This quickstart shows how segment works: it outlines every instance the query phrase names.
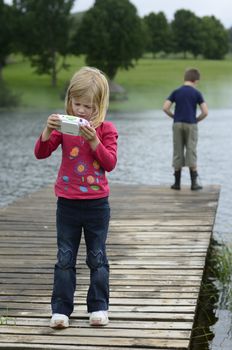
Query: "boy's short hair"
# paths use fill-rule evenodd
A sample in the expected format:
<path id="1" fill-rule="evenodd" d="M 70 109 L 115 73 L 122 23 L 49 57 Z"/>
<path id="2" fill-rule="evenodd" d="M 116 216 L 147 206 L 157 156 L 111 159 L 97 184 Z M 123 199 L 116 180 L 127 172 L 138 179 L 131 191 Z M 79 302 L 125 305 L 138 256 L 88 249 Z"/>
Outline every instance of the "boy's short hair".
<path id="1" fill-rule="evenodd" d="M 192 69 L 187 69 L 185 72 L 184 77 L 184 81 L 189 81 L 194 82 L 200 80 L 200 74 L 199 70 L 195 68 L 190 68 Z"/>

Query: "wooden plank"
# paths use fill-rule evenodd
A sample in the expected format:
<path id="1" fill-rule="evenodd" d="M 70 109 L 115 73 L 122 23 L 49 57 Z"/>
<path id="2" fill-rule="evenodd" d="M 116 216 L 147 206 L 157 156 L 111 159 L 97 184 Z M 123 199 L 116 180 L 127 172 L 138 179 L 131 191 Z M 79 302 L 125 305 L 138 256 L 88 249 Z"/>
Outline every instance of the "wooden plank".
<path id="1" fill-rule="evenodd" d="M 167 329 L 169 330 L 155 329 L 137 329 L 136 332 L 132 329 L 124 328 L 117 329 L 115 328 L 113 329 L 109 327 L 99 328 L 95 329 L 87 327 L 71 327 L 67 329 L 63 332 L 56 332 L 53 330 L 48 329 L 48 327 L 39 326 L 35 327 L 31 326 L 24 326 L 10 327 L 6 325 L 4 328 L 4 334 L 10 334 L 39 335 L 48 333 L 54 333 L 58 336 L 84 337 L 113 337 L 122 338 L 120 337 L 129 338 L 160 338 L 185 339 L 190 336 L 190 330 L 175 330 Z"/>
<path id="2" fill-rule="evenodd" d="M 193 322 L 194 318 L 194 313 L 188 312 L 162 312 L 149 312 L 145 309 L 144 312 L 131 311 L 127 312 L 121 312 L 111 311 L 110 307 L 110 320 L 115 320 L 113 319 L 121 320 L 125 321 L 126 320 L 131 322 L 136 320 L 155 321 L 161 321 L 181 322 L 179 321 Z M 39 308 L 38 307 L 32 310 L 20 310 L 8 308 L 2 308 L 1 310 L 3 317 L 12 318 L 15 324 L 17 325 L 17 317 L 47 317 L 47 324 L 49 324 L 50 313 L 50 309 L 48 307 L 47 309 L 43 307 Z M 84 320 L 88 318 L 88 314 L 82 310 L 77 311 L 75 310 L 72 317 Z M 116 308 L 119 310 L 119 307 Z"/>
<path id="3" fill-rule="evenodd" d="M 177 329 L 181 330 L 182 329 L 191 330 L 192 326 L 192 322 L 181 322 L 171 321 L 167 322 L 163 321 L 147 321 L 141 320 L 143 321 L 135 320 L 137 321 L 131 320 L 130 322 L 116 319 L 111 319 L 111 322 L 105 327 L 112 329 L 116 328 L 117 329 L 147 329 L 145 330 L 152 329 L 169 329 L 173 330 Z M 17 326 L 31 326 L 33 327 L 38 326 L 48 327 L 47 318 L 37 318 L 21 317 L 23 318 L 17 317 Z M 74 319 L 72 316 L 71 328 L 89 328 L 89 323 L 87 319 Z M 14 320 L 9 318 L 6 324 L 7 326 L 11 325 L 15 325 Z"/>
<path id="4" fill-rule="evenodd" d="M 166 188 L 138 185 L 113 185 L 111 197 L 112 216 L 108 241 L 108 255 L 111 267 L 110 282 L 111 291 L 110 306 L 110 323 L 107 327 L 94 329 L 89 327 L 86 309 L 86 296 L 89 280 L 89 272 L 85 262 L 85 248 L 82 240 L 77 263 L 78 289 L 75 294 L 75 309 L 70 320 L 70 328 L 61 331 L 53 330 L 48 327 L 50 315 L 50 299 L 53 280 L 53 266 L 56 260 L 55 216 L 55 200 L 52 187 L 46 188 L 18 200 L 7 207 L 0 209 L 0 315 L 5 324 L 0 327 L 0 349 L 49 349 L 110 350 L 167 349 L 187 350 L 189 347 L 203 272 L 218 202 L 219 190 L 218 186 L 210 186 L 199 192 L 195 193 L 186 188 L 181 191 L 172 191 Z"/>
<path id="5" fill-rule="evenodd" d="M 29 344 L 23 343 L 19 344 L 13 343 L 0 343 L 0 349 L 7 350 L 23 349 L 38 350 L 44 349 L 51 350 L 64 350 L 64 345 L 59 345 L 51 344 L 53 345 L 41 344 Z M 128 349 L 133 350 L 138 350 L 138 347 L 123 347 L 105 346 L 104 347 L 95 345 L 96 346 L 88 346 L 84 345 L 84 347 L 79 345 L 78 350 L 128 350 Z M 65 344 L 65 350 L 77 350 L 77 348 L 76 345 L 69 345 Z M 165 348 L 157 348 L 156 346 L 155 350 L 162 350 Z M 168 348 L 168 350 L 176 350 L 176 348 Z M 147 349 L 151 349 L 150 346 L 149 348 L 145 348 Z M 145 349 L 144 346 L 143 349 Z"/>
<path id="6" fill-rule="evenodd" d="M 22 343 L 22 349 L 24 343 L 39 344 L 50 344 L 50 350 L 53 344 L 63 344 L 66 350 L 66 345 L 74 345 L 79 348 L 80 345 L 92 346 L 94 350 L 98 346 L 102 346 L 102 349 L 106 349 L 106 347 L 111 350 L 111 346 L 117 347 L 119 350 L 121 345 L 124 347 L 134 347 L 146 349 L 159 347 L 169 349 L 171 347 L 175 349 L 185 349 L 188 344 L 188 340 L 178 339 L 168 339 L 142 338 L 104 337 L 71 337 L 61 336 L 33 335 L 16 335 L 10 334 L 9 336 L 4 334 L 5 335 L 0 335 L 0 343 Z"/>

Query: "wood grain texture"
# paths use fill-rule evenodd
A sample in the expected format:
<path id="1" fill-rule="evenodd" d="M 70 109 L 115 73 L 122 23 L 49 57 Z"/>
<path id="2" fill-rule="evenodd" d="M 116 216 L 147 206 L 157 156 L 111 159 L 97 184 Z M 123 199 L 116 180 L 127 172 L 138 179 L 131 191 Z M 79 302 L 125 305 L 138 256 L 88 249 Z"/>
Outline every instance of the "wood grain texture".
<path id="1" fill-rule="evenodd" d="M 53 330 L 48 327 L 51 314 L 50 301 L 53 279 L 53 268 L 56 258 L 55 208 L 56 204 L 52 187 L 48 187 L 19 200 L 0 210 L 0 349 L 99 350 L 177 349 L 182 350 L 189 349 L 192 331 L 207 253 L 213 229 L 219 197 L 220 187 L 211 185 L 198 192 L 190 191 L 187 187 L 177 192 L 164 187 L 137 185 L 111 185 L 110 203 L 111 207 L 111 220 L 107 245 L 107 249 L 110 266 L 110 324 L 103 328 L 91 328 L 88 323 L 88 315 L 86 309 L 86 296 L 89 280 L 89 271 L 85 263 L 85 247 L 82 241 L 77 261 L 77 274 L 78 286 L 75 296 L 75 308 L 70 320 L 70 328 L 63 330 Z"/>

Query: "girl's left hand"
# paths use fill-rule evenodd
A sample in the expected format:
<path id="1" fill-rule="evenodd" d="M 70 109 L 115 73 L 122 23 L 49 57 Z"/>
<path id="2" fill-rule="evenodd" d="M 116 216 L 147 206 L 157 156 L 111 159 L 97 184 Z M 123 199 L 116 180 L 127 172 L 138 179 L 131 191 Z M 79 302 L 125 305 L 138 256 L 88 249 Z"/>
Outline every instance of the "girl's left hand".
<path id="1" fill-rule="evenodd" d="M 88 142 L 89 142 L 92 149 L 96 149 L 97 145 L 101 142 L 100 141 L 97 136 L 96 131 L 94 127 L 90 125 L 91 126 L 86 126 L 82 125 L 80 126 L 81 134 Z"/>
<path id="2" fill-rule="evenodd" d="M 92 126 L 82 125 L 80 126 L 81 136 L 82 136 L 88 141 L 93 141 L 96 137 L 96 131 Z"/>

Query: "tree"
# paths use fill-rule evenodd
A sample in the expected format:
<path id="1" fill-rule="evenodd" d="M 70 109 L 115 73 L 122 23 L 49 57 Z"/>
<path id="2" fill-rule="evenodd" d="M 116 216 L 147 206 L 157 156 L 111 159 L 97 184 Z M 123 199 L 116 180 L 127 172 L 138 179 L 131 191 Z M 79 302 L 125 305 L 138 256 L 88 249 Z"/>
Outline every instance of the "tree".
<path id="1" fill-rule="evenodd" d="M 149 37 L 148 42 L 147 49 L 155 55 L 157 53 L 162 51 L 167 53 L 168 51 L 169 53 L 169 46 L 168 44 L 170 36 L 170 30 L 168 22 L 166 17 L 164 13 L 160 12 L 156 14 L 155 13 L 151 13 L 148 15 L 144 17 L 144 21 L 147 27 L 148 31 L 148 35 Z"/>
<path id="2" fill-rule="evenodd" d="M 14 32 L 13 29 L 14 16 L 13 15 L 11 6 L 4 4 L 4 1 L 0 0 L 0 24 L 1 22 L 0 29 L 0 107 L 9 107 L 17 106 L 20 102 L 18 96 L 14 95 L 8 86 L 3 78 L 3 70 L 7 62 L 8 57 L 13 51 Z"/>
<path id="3" fill-rule="evenodd" d="M 228 30 L 228 35 L 229 47 L 229 51 L 232 52 L 232 28 L 231 26 Z"/>
<path id="4" fill-rule="evenodd" d="M 175 52 L 183 52 L 185 58 L 187 52 L 192 53 L 195 57 L 202 52 L 202 44 L 203 46 L 201 35 L 202 34 L 201 27 L 201 20 L 192 12 L 188 10 L 181 9 L 176 11 L 174 15 L 174 19 L 171 24 L 174 38 L 175 46 Z"/>
<path id="5" fill-rule="evenodd" d="M 62 68 L 66 68 L 65 59 L 69 49 L 69 35 L 71 24 L 70 12 L 75 0 L 14 0 L 13 4 L 19 18 L 17 31 L 20 38 L 19 43 L 19 49 L 27 56 L 28 56 L 33 66 L 35 67 L 38 74 L 48 74 L 51 76 L 52 86 L 56 86 L 57 82 L 57 74 Z"/>
<path id="6" fill-rule="evenodd" d="M 3 79 L 2 75 L 2 71 L 6 63 L 7 58 L 12 51 L 12 45 L 13 33 L 11 24 L 12 24 L 13 17 L 11 11 L 11 7 L 8 5 L 4 4 L 3 0 L 0 0 L 0 24 L 1 22 L 0 29 L 0 81 L 4 80 Z"/>
<path id="7" fill-rule="evenodd" d="M 204 42 L 203 50 L 202 51 L 204 58 L 211 59 L 223 59 L 225 55 L 229 50 L 229 41 L 228 32 L 224 27 L 220 21 L 213 16 L 206 16 L 202 18 L 203 43 Z"/>
<path id="8" fill-rule="evenodd" d="M 128 69 L 134 66 L 134 60 L 137 60 L 143 54 L 143 32 L 141 19 L 138 17 L 136 8 L 127 0 L 96 0 L 94 6 L 85 13 L 82 22 L 73 39 L 73 54 L 79 54 L 84 53 L 86 56 L 86 63 L 91 66 L 95 66 L 105 72 L 112 81 L 119 68 Z"/>

